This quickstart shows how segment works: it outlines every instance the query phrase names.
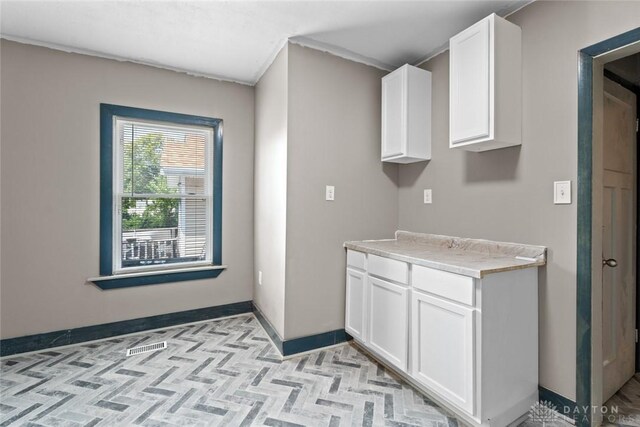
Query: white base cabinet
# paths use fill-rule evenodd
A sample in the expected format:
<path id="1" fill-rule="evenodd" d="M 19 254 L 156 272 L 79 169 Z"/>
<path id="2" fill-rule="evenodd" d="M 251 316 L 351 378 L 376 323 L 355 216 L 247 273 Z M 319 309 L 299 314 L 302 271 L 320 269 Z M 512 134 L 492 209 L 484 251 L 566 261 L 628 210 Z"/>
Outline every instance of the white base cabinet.
<path id="1" fill-rule="evenodd" d="M 479 279 L 354 251 L 348 249 L 347 264 L 346 330 L 362 346 L 435 400 L 452 410 L 469 423 L 483 426 L 504 427 L 525 414 L 538 398 L 538 342 L 537 267 L 494 273 Z"/>
<path id="2" fill-rule="evenodd" d="M 366 303 L 365 287 L 366 281 L 366 273 L 352 268 L 348 268 L 346 280 L 346 299 L 347 303 L 345 317 L 345 330 L 352 336 L 363 341 L 366 339 L 364 317 L 364 311 Z"/>
<path id="3" fill-rule="evenodd" d="M 474 391 L 475 369 L 474 361 L 475 349 L 474 344 L 475 312 L 473 308 L 457 304 L 416 291 L 412 297 L 412 356 L 413 364 L 411 373 L 414 378 L 425 386 L 432 389 L 472 415 L 475 411 Z"/>
<path id="4" fill-rule="evenodd" d="M 408 290 L 406 286 L 399 285 L 373 277 L 369 277 L 368 282 L 369 303 L 366 311 L 369 315 L 368 329 L 370 332 L 368 342 L 372 349 L 382 356 L 399 369 L 407 370 L 408 334 L 408 319 L 409 305 Z"/>

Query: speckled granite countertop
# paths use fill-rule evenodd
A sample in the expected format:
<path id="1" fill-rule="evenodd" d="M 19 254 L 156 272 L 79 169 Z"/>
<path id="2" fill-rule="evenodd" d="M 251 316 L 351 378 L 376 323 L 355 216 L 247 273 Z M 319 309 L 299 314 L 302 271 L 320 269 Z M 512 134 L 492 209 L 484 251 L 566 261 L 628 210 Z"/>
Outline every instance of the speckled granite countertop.
<path id="1" fill-rule="evenodd" d="M 546 265 L 546 248 L 542 246 L 536 246 L 512 243 L 496 242 L 487 240 L 463 238 L 403 231 L 396 231 L 396 239 L 345 242 L 344 247 L 353 250 L 381 256 L 453 273 L 479 278 L 488 274 Z"/>

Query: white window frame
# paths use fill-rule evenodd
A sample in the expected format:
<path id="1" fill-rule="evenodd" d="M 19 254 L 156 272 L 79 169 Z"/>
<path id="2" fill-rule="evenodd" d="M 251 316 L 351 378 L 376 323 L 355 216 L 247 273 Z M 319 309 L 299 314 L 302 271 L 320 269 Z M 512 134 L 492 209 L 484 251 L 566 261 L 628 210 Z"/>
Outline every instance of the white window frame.
<path id="1" fill-rule="evenodd" d="M 112 269 L 113 275 L 152 271 L 175 270 L 188 269 L 203 266 L 212 265 L 213 255 L 213 175 L 214 161 L 213 156 L 214 132 L 211 127 L 181 124 L 163 121 L 157 121 L 118 116 L 114 115 L 112 130 L 113 164 L 112 225 Z M 124 154 L 118 137 L 121 133 L 122 126 L 127 123 L 151 124 L 157 127 L 172 129 L 194 129 L 206 133 L 205 152 L 204 195 L 191 195 L 178 193 L 174 195 L 141 194 L 133 193 L 124 193 L 123 180 Z M 206 221 L 205 260 L 167 263 L 126 267 L 122 267 L 122 217 L 121 213 L 122 201 L 124 197 L 174 198 L 199 200 L 204 199 L 206 203 Z"/>

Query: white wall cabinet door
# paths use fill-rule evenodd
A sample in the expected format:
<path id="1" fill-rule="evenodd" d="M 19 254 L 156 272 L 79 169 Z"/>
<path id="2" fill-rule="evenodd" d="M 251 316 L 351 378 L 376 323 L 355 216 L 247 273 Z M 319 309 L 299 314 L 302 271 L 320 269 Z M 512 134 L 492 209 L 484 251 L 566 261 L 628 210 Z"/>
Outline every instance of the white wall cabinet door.
<path id="1" fill-rule="evenodd" d="M 351 268 L 347 268 L 346 283 L 346 300 L 345 331 L 355 338 L 363 342 L 367 341 L 366 340 L 365 328 L 366 324 L 365 316 L 366 298 L 366 273 L 355 270 Z"/>
<path id="2" fill-rule="evenodd" d="M 403 371 L 407 371 L 408 335 L 409 321 L 408 317 L 409 295 L 407 287 L 398 285 L 373 277 L 368 277 L 368 313 L 369 317 L 368 326 L 368 344 L 371 348 L 388 361 Z"/>
<path id="3" fill-rule="evenodd" d="M 450 94 L 451 98 L 450 109 L 450 121 L 451 145 L 471 140 L 489 137 L 491 116 L 489 71 L 490 61 L 489 36 L 489 23 L 486 19 L 477 23 L 451 39 L 450 62 Z"/>
<path id="4" fill-rule="evenodd" d="M 450 302 L 418 292 L 412 291 L 412 376 L 427 387 L 435 391 L 468 413 L 474 416 L 475 406 L 474 386 L 475 370 L 474 366 L 475 344 L 474 336 L 475 324 L 475 309 Z"/>
<path id="5" fill-rule="evenodd" d="M 450 148 L 460 148 L 471 151 L 484 151 L 521 144 L 522 95 L 521 30 L 517 25 L 493 14 L 449 39 L 450 40 Z"/>
<path id="6" fill-rule="evenodd" d="M 382 159 L 391 158 L 402 154 L 405 148 L 403 145 L 406 143 L 406 128 L 403 124 L 403 118 L 406 107 L 405 96 L 404 92 L 406 88 L 404 75 L 401 73 L 391 73 L 382 80 Z"/>

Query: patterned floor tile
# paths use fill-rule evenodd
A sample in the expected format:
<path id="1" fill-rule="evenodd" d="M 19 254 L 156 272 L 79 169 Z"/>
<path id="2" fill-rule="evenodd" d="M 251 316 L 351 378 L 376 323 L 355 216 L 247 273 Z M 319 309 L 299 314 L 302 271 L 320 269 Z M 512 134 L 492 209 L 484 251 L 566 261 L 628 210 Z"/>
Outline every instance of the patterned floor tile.
<path id="1" fill-rule="evenodd" d="M 640 427 L 640 374 L 636 374 L 617 392 L 604 404 L 608 409 L 603 425 L 616 426 L 629 426 Z"/>
<path id="2" fill-rule="evenodd" d="M 18 355 L 0 360 L 0 427 L 11 425 L 52 426 L 323 426 L 417 426 L 456 427 L 463 423 L 454 416 L 438 406 L 351 345 L 345 345 L 282 361 L 254 316 L 249 314 L 241 316 L 42 352 L 25 356 Z M 125 356 L 126 348 L 167 340 L 168 349 L 129 357 Z"/>

